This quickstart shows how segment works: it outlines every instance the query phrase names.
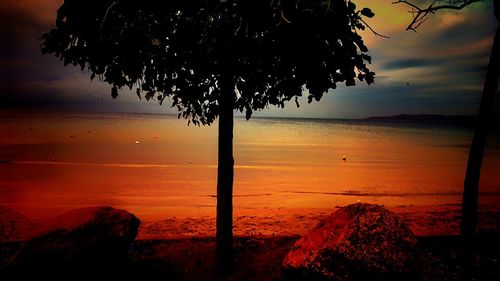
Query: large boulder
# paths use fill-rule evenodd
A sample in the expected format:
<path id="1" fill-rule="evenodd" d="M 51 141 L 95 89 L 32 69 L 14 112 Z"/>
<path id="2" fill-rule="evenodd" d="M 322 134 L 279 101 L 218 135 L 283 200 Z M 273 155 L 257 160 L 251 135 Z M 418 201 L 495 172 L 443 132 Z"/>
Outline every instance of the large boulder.
<path id="1" fill-rule="evenodd" d="M 64 275 L 70 273 L 86 273 L 112 270 L 122 264 L 127 258 L 130 245 L 137 235 L 140 222 L 134 215 L 124 210 L 115 209 L 110 207 L 93 207 L 73 210 L 58 217 L 48 223 L 35 232 L 34 236 L 26 242 L 14 258 L 9 269 L 17 274 L 29 271 L 32 274 Z"/>
<path id="2" fill-rule="evenodd" d="M 27 239 L 33 230 L 32 224 L 28 218 L 16 211 L 12 209 L 2 206 L 0 206 L 0 243 L 11 242 L 17 242 L 22 241 Z"/>
<path id="3" fill-rule="evenodd" d="M 392 276 L 410 271 L 415 254 L 417 240 L 412 232 L 395 214 L 380 206 L 376 205 L 358 203 L 338 209 L 303 237 L 297 241 L 284 260 L 283 265 L 287 273 L 295 277 L 302 277 L 308 280 L 347 280 L 359 278 L 364 279 L 369 276 L 372 281 L 378 276 Z"/>

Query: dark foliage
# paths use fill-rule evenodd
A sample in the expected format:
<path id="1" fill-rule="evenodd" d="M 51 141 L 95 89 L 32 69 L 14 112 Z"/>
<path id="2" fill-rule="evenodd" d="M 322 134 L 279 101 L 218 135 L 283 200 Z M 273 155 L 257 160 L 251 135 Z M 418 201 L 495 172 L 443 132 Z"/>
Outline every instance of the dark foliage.
<path id="1" fill-rule="evenodd" d="M 285 103 L 302 95 L 303 86 L 309 90 L 308 101 L 319 100 L 328 89 L 334 89 L 337 83 L 342 82 L 349 86 L 355 85 L 355 78 L 370 84 L 374 82 L 374 74 L 366 66 L 371 60 L 361 36 L 356 31 L 365 28 L 362 16 L 373 17 L 373 12 L 367 8 L 358 10 L 353 2 L 342 0 L 151 0 L 144 1 L 127 0 L 66 0 L 58 11 L 55 29 L 43 35 L 42 52 L 55 54 L 67 65 L 71 64 L 89 70 L 91 79 L 97 78 L 112 85 L 112 95 L 115 99 L 122 87 L 136 88 L 138 98 L 155 99 L 162 103 L 167 97 L 179 111 L 179 115 L 197 124 L 210 124 L 219 115 L 221 95 L 233 95 L 234 108 L 251 117 L 253 111 L 263 109 L 270 105 L 284 107 Z M 235 90 L 222 92 L 222 87 Z"/>

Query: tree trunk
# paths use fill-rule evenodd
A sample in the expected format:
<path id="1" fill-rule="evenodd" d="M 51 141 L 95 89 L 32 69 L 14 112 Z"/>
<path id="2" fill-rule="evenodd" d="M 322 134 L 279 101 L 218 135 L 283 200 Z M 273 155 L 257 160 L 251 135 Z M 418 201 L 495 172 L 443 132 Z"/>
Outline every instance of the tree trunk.
<path id="1" fill-rule="evenodd" d="M 233 244 L 232 221 L 232 216 L 233 208 L 232 204 L 233 190 L 234 165 L 233 152 L 233 101 L 234 95 L 230 87 L 222 87 L 222 92 L 220 100 L 219 126 L 218 131 L 218 163 L 217 186 L 217 203 L 216 226 L 216 256 L 219 269 L 229 270 L 232 266 L 232 252 Z"/>
<path id="2" fill-rule="evenodd" d="M 464 244 L 465 269 L 466 279 L 471 280 L 473 276 L 474 257 L 475 231 L 477 222 L 478 200 L 478 192 L 481 168 L 486 141 L 488 126 L 490 122 L 493 109 L 495 95 L 497 91 L 498 81 L 500 70 L 499 57 L 500 39 L 500 35 L 497 28 L 495 34 L 484 84 L 482 96 L 472 142 L 469 153 L 464 184 L 464 188 L 462 206 L 461 234 Z M 499 11 L 500 5 L 494 0 L 494 13 L 498 21 L 500 15 Z"/>

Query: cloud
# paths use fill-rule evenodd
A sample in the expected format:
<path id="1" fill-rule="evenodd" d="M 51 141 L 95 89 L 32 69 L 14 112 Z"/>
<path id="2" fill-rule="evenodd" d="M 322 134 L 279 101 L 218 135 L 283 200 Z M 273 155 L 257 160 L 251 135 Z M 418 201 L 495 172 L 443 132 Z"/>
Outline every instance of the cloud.
<path id="1" fill-rule="evenodd" d="M 376 87 L 368 91 L 360 88 L 351 90 L 355 92 L 359 90 L 360 94 L 370 100 L 374 94 L 388 108 L 399 103 L 398 109 L 412 110 L 408 105 L 413 102 L 413 107 L 423 112 L 436 111 L 430 113 L 457 114 L 475 114 L 480 96 L 494 31 L 497 24 L 492 14 L 491 3 L 480 3 L 471 8 L 457 12 L 451 11 L 444 11 L 431 15 L 428 20 L 416 33 L 402 30 L 392 32 L 390 39 L 378 39 L 375 45 L 370 46 L 377 75 L 385 76 L 383 80 L 376 79 Z M 405 87 L 409 81 L 410 87 Z"/>
<path id="2" fill-rule="evenodd" d="M 123 90 L 117 99 L 113 100 L 110 95 L 110 85 L 96 81 L 90 82 L 88 72 L 71 66 L 65 67 L 59 59 L 52 56 L 41 54 L 40 46 L 42 34 L 54 26 L 57 9 L 62 4 L 64 0 L 1 0 L 0 5 L 0 95 L 0 109 L 72 110 L 113 111 L 144 112 L 160 113 L 164 112 L 173 113 L 167 103 L 163 106 L 159 106 L 157 102 L 139 101 L 136 95 L 130 91 Z"/>
<path id="3" fill-rule="evenodd" d="M 388 61 L 384 63 L 383 68 L 388 70 L 397 69 L 411 68 L 418 67 L 424 67 L 429 66 L 435 64 L 435 61 L 430 59 L 422 58 L 412 58 L 410 59 L 388 60 Z"/>
<path id="4" fill-rule="evenodd" d="M 377 16 L 366 21 L 378 32 L 391 37 L 387 39 L 375 36 L 369 30 L 361 32 L 374 60 L 370 68 L 376 72 L 375 84 L 369 87 L 360 82 L 356 87 L 341 87 L 326 94 L 322 101 L 308 104 L 304 98 L 298 110 L 292 101 L 283 111 L 273 108 L 255 114 L 264 116 L 325 117 L 365 117 L 374 115 L 413 113 L 474 114 L 477 109 L 494 30 L 497 24 L 492 14 L 490 1 L 482 2 L 462 11 L 444 11 L 431 15 L 428 20 L 416 33 L 404 30 L 412 18 L 405 5 L 391 5 L 392 0 L 380 1 L 357 0 L 357 8 L 370 7 Z M 40 36 L 54 25 L 57 8 L 62 4 L 63 0 L 1 0 L 0 6 L 0 97 L 4 108 L 24 108 L 148 112 L 174 112 L 166 106 L 160 107 L 154 102 L 139 101 L 135 94 L 125 91 L 115 101 L 110 98 L 108 85 L 95 81 L 91 83 L 87 74 L 74 67 L 64 67 L 57 58 L 40 55 Z"/>
<path id="5" fill-rule="evenodd" d="M 11 0 L 2 0 L 0 3 L 0 36 L 2 48 L 11 47 L 17 49 L 23 44 L 34 45 L 40 39 L 42 34 L 54 26 L 57 7 L 62 4 L 63 0 L 25 0 L 21 1 Z M 3 51 L 0 55 L 6 55 Z"/>

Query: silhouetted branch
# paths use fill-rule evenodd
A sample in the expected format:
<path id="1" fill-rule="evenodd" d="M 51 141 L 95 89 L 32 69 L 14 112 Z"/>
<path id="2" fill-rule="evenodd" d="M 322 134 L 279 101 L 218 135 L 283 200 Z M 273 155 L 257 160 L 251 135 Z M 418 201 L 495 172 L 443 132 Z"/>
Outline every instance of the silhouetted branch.
<path id="1" fill-rule="evenodd" d="M 101 23 L 101 26 L 99 27 L 103 28 L 105 21 L 108 15 L 108 14 L 113 7 L 114 6 L 117 4 L 118 4 L 119 1 L 114 1 L 107 9 L 105 14 Z"/>
<path id="2" fill-rule="evenodd" d="M 374 35 L 385 38 L 391 38 L 388 36 L 384 35 L 377 32 L 367 23 L 362 19 L 360 17 L 360 20 Z"/>
<path id="3" fill-rule="evenodd" d="M 280 13 L 282 18 L 282 19 L 286 21 L 287 23 L 291 23 L 292 22 L 288 20 L 285 16 L 283 11 L 282 9 Z"/>
<path id="4" fill-rule="evenodd" d="M 426 21 L 429 14 L 433 14 L 438 11 L 443 9 L 454 10 L 460 10 L 474 3 L 482 1 L 483 0 L 435 0 L 430 3 L 427 7 L 422 7 L 415 4 L 411 1 L 401 0 L 392 2 L 392 4 L 405 4 L 412 8 L 409 12 L 413 14 L 413 19 L 409 25 L 407 26 L 406 30 L 410 30 L 415 31 Z"/>

